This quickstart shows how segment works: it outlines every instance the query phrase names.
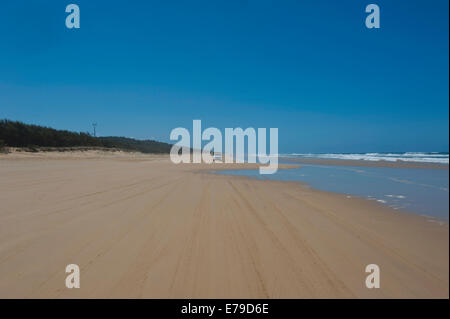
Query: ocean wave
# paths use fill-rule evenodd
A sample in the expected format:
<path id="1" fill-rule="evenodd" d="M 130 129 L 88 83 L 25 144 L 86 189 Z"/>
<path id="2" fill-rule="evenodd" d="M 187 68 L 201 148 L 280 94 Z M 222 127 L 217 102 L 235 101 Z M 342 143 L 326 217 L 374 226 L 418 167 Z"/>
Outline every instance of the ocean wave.
<path id="1" fill-rule="evenodd" d="M 387 161 L 394 162 L 398 161 L 415 162 L 436 163 L 445 164 L 449 164 L 449 153 L 431 152 L 405 152 L 403 153 L 323 153 L 319 154 L 309 153 L 298 153 L 284 154 L 285 157 L 308 158 L 330 159 L 353 160 L 382 161 Z"/>

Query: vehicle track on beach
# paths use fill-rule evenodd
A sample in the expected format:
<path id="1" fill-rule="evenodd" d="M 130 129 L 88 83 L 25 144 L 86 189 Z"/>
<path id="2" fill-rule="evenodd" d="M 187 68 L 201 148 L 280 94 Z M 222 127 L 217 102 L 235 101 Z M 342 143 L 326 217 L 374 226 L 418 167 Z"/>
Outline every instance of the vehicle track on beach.
<path id="1" fill-rule="evenodd" d="M 3 160 L 0 171 L 8 179 L 0 181 L 0 201 L 5 209 L 0 210 L 0 297 L 37 298 L 339 298 L 448 298 L 448 224 L 430 223 L 424 218 L 394 211 L 371 202 L 314 190 L 301 184 L 285 182 L 253 180 L 247 178 L 212 174 L 209 165 L 176 165 L 160 157 L 156 160 L 73 159 L 68 158 L 55 161 L 38 159 L 23 161 Z M 365 287 L 365 264 L 378 263 L 381 269 L 381 289 L 370 290 Z M 65 289 L 65 266 L 72 263 L 79 265 L 81 270 L 81 289 Z M 231 165 L 213 165 L 214 169 L 229 168 Z"/>

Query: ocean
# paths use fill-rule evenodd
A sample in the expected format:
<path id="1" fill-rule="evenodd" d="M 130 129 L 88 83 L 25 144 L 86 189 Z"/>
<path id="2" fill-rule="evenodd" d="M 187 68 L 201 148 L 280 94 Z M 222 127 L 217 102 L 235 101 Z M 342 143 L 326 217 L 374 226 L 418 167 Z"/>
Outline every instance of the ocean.
<path id="1" fill-rule="evenodd" d="M 396 210 L 398 209 L 436 218 L 445 221 L 449 221 L 449 171 L 444 169 L 406 168 L 382 167 L 372 167 L 305 164 L 296 162 L 302 167 L 291 169 L 281 169 L 272 175 L 260 175 L 258 170 L 239 170 L 221 171 L 216 173 L 253 177 L 253 178 L 303 182 L 316 189 L 344 194 L 348 196 L 356 196 L 379 202 Z M 444 153 L 413 153 L 401 153 L 411 161 L 426 162 L 424 158 L 430 158 L 431 163 L 445 163 Z M 371 153 L 369 154 L 316 154 L 304 156 L 310 158 L 338 158 L 333 156 L 343 156 L 339 159 L 348 159 L 352 156 L 384 157 L 394 158 L 393 153 L 378 155 L 382 153 Z M 446 160 L 448 164 L 448 152 Z"/>
<path id="2" fill-rule="evenodd" d="M 449 152 L 391 152 L 389 153 L 321 153 L 317 154 L 309 153 L 301 153 L 279 154 L 280 157 L 291 158 L 302 158 L 325 159 L 357 160 L 378 161 L 385 161 L 394 162 L 399 160 L 409 162 L 419 162 L 432 163 L 449 164 Z"/>

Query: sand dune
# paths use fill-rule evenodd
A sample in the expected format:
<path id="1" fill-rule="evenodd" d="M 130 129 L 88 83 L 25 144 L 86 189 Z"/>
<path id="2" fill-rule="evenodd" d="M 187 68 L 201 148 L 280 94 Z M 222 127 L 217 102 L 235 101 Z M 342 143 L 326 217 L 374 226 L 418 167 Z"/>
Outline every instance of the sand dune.
<path id="1" fill-rule="evenodd" d="M 449 298 L 449 225 L 408 213 L 391 210 L 373 202 L 314 190 L 297 183 L 252 180 L 245 178 L 210 174 L 208 170 L 224 168 L 219 165 L 188 164 L 174 165 L 164 156 L 146 156 L 123 154 L 119 156 L 87 153 L 81 155 L 73 154 L 1 155 L 0 163 L 0 298 L 11 298 L 261 298 Z M 65 266 L 73 262 L 81 267 L 81 289 L 65 288 Z M 381 289 L 365 288 L 365 265 L 377 263 L 381 270 Z"/>

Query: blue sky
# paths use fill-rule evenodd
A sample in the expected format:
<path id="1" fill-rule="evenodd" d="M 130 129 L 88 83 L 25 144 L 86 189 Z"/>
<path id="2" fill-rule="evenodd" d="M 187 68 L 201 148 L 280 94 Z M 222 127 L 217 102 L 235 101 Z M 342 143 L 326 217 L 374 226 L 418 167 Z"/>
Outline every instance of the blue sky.
<path id="1" fill-rule="evenodd" d="M 65 7 L 71 1 L 3 1 L 0 5 L 0 117 L 77 131 L 92 131 L 91 122 L 97 122 L 99 135 L 115 135 L 169 141 L 170 130 L 179 126 L 191 128 L 193 119 L 201 119 L 204 127 L 279 127 L 279 152 L 449 151 L 449 37 L 448 1 L 353 0 L 335 1 L 316 0 L 306 1 L 118 1 L 76 0 L 81 12 L 81 28 L 69 30 L 65 26 Z M 381 10 L 381 29 L 365 28 L 365 6 L 370 3 L 377 3 Z"/>

